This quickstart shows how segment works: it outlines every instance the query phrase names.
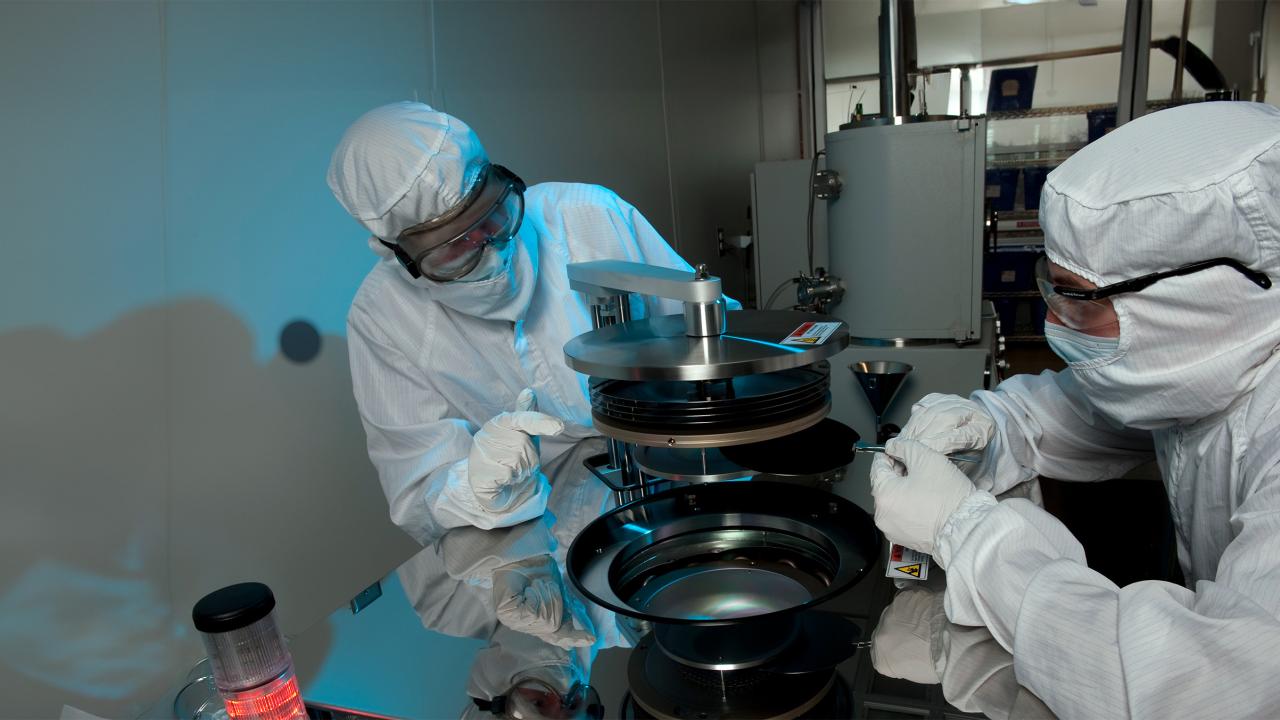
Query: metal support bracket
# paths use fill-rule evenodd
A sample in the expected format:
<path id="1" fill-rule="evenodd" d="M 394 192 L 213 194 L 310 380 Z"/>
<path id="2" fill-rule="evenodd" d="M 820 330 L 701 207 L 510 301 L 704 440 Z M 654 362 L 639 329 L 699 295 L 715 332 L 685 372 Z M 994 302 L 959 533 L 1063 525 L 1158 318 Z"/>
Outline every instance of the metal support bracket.
<path id="1" fill-rule="evenodd" d="M 687 336 L 706 337 L 722 335 L 725 329 L 725 303 L 720 279 L 707 273 L 705 265 L 700 265 L 695 273 L 639 263 L 613 260 L 569 264 L 568 271 L 571 289 L 586 295 L 594 306 L 605 305 L 612 297 L 626 296 L 631 293 L 683 301 Z"/>
<path id="2" fill-rule="evenodd" d="M 1127 0 L 1121 55 L 1121 70 L 1116 122 L 1118 127 L 1146 113 L 1147 89 L 1151 39 L 1152 0 Z"/>

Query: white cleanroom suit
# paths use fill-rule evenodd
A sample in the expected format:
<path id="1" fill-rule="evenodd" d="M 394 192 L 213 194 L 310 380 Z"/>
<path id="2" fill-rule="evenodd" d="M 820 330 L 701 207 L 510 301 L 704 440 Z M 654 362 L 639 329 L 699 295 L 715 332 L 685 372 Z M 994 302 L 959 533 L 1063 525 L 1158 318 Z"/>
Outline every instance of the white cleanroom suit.
<path id="1" fill-rule="evenodd" d="M 1280 484 L 1280 290 L 1261 287 L 1229 267 L 1219 266 L 1111 297 L 1120 328 L 1113 350 L 1055 373 L 1010 378 L 993 391 L 974 393 L 971 406 L 930 396 L 914 410 L 935 437 L 926 440 L 904 428 L 899 457 L 957 448 L 937 438 L 951 417 L 959 428 L 974 411 L 993 420 L 991 429 L 971 449 L 985 448 L 985 463 L 973 480 L 939 467 L 929 480 L 952 505 L 943 508 L 919 491 L 910 467 L 879 459 L 873 465 L 877 521 L 899 533 L 933 533 L 930 538 L 892 537 L 906 544 L 933 544 L 935 559 L 947 569 L 946 614 L 956 624 L 986 627 L 1012 655 L 1017 679 L 1060 717 L 1275 717 L 1280 706 Z M 1048 177 L 1040 205 L 1048 260 L 1100 287 L 1218 257 L 1231 258 L 1274 279 L 1280 278 L 1280 110 L 1260 104 L 1219 102 L 1180 107 L 1143 116 L 1081 150 Z M 1089 482 L 1116 477 L 1155 455 L 1168 493 L 1187 587 L 1152 580 L 1120 588 L 1086 566 L 1082 547 L 1060 522 L 1026 499 L 996 502 L 992 495 L 1037 475 Z"/>
<path id="2" fill-rule="evenodd" d="M 458 119 L 416 102 L 383 106 L 363 115 L 344 135 L 332 157 L 328 182 L 340 204 L 372 233 L 369 246 L 381 256 L 357 292 L 348 315 L 348 342 L 354 392 L 367 436 L 368 451 L 388 501 L 393 521 L 425 546 L 437 542 L 450 528 L 505 528 L 543 515 L 552 489 L 538 467 L 592 434 L 586 379 L 565 365 L 562 348 L 569 339 L 591 329 L 590 313 L 582 298 L 568 287 L 567 264 L 602 259 L 617 259 L 691 270 L 633 206 L 599 185 L 548 183 L 529 187 L 522 195 L 523 220 L 510 240 L 485 247 L 483 259 L 470 274 L 448 283 L 413 277 L 389 252 L 404 231 L 436 219 L 446 222 L 468 203 L 491 165 L 477 136 Z M 540 628 L 543 638 L 567 639 L 546 632 L 545 589 L 547 582 L 561 583 L 527 563 L 495 572 L 494 581 L 526 583 L 512 591 L 524 604 L 499 603 L 498 618 L 515 628 Z M 677 302 L 636 301 L 633 314 L 680 312 Z M 597 482 L 585 473 L 570 473 L 573 482 Z M 573 512 L 600 512 L 599 504 Z M 483 545 L 484 534 L 471 535 Z"/>

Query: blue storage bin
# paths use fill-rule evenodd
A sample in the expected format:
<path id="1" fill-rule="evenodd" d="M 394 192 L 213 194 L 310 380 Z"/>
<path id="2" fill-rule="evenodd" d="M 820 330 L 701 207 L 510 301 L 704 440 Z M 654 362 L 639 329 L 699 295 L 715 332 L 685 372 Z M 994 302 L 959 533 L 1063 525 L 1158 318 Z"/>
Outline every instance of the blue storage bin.
<path id="1" fill-rule="evenodd" d="M 988 94 L 987 112 L 1031 109 L 1037 72 L 1037 66 L 997 69 L 992 72 Z"/>
<path id="2" fill-rule="evenodd" d="M 1010 211 L 1014 209 L 1018 179 L 1021 168 L 996 168 L 986 170 L 985 180 L 986 186 L 986 197 L 991 200 L 992 208 L 998 211 Z"/>
<path id="3" fill-rule="evenodd" d="M 1041 166 L 1037 167 L 1027 167 L 1023 169 L 1025 186 L 1024 193 L 1024 205 L 1026 210 L 1039 210 L 1041 191 L 1047 176 L 1052 168 Z"/>
<path id="4" fill-rule="evenodd" d="M 983 269 L 984 278 L 983 287 L 984 292 L 1027 292 L 1037 290 L 1034 273 L 1036 261 L 1041 253 L 1037 250 L 1002 250 L 984 254 Z"/>
<path id="5" fill-rule="evenodd" d="M 1004 336 L 1011 337 L 1043 336 L 1047 310 L 1047 306 L 1041 298 L 998 298 L 992 300 L 1001 323 L 1001 331 Z"/>
<path id="6" fill-rule="evenodd" d="M 1105 134 L 1116 127 L 1116 110 L 1112 108 L 1103 108 L 1087 112 L 1088 134 L 1088 141 L 1092 142 L 1100 138 Z"/>

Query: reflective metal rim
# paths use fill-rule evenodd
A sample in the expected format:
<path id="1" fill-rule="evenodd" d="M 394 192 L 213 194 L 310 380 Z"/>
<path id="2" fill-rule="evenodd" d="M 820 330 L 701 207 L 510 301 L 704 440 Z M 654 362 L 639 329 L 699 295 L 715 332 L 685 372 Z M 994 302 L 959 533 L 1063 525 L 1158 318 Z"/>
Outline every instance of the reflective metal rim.
<path id="1" fill-rule="evenodd" d="M 941 345 L 962 346 L 974 343 L 976 339 L 958 341 L 953 338 L 936 339 L 930 338 L 875 338 L 849 337 L 849 346 L 862 347 L 890 347 L 895 348 L 937 346 Z"/>
<path id="2" fill-rule="evenodd" d="M 574 539 L 567 554 L 566 569 L 572 584 L 590 601 L 619 614 L 651 622 L 684 625 L 728 625 L 759 619 L 780 617 L 822 603 L 849 588 L 867 574 L 878 558 L 882 541 L 869 514 L 847 499 L 827 491 L 796 485 L 755 480 L 746 482 L 714 483 L 676 488 L 621 506 L 593 521 Z M 744 531 L 778 535 L 768 546 L 774 548 L 789 535 L 826 547 L 834 564 L 834 576 L 824 583 L 824 591 L 792 607 L 749 616 L 711 618 L 659 616 L 634 607 L 620 597 L 614 587 L 624 565 L 659 559 L 669 540 L 686 537 L 695 524 L 704 535 L 710 529 L 740 534 Z"/>
<path id="3" fill-rule="evenodd" d="M 812 364 L 835 355 L 848 345 L 848 326 L 832 316 L 790 311 L 741 310 L 728 313 L 726 334 L 719 336 L 700 338 L 686 336 L 683 315 L 672 315 L 625 322 L 597 329 L 571 339 L 564 347 L 566 363 L 576 371 L 596 377 L 624 380 L 710 380 L 780 371 Z M 780 342 L 806 322 L 836 322 L 840 325 L 823 343 L 815 345 L 784 345 Z"/>
<path id="4" fill-rule="evenodd" d="M 703 448 L 722 447 L 763 441 L 803 430 L 816 424 L 830 413 L 830 401 L 816 410 L 794 419 L 773 425 L 723 432 L 693 433 L 667 433 L 645 432 L 614 426 L 611 420 L 593 412 L 593 425 L 596 430 L 608 437 L 630 443 L 652 447 L 691 448 Z"/>

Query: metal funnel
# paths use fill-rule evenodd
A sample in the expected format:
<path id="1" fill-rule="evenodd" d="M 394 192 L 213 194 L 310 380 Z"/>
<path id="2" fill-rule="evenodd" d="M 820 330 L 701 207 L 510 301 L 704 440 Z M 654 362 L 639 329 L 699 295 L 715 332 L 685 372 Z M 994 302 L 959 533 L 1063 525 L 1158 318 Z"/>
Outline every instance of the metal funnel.
<path id="1" fill-rule="evenodd" d="M 877 360 L 856 362 L 849 366 L 862 388 L 873 410 L 878 426 L 884 412 L 896 395 L 906 377 L 914 369 L 911 365 L 901 362 Z"/>

